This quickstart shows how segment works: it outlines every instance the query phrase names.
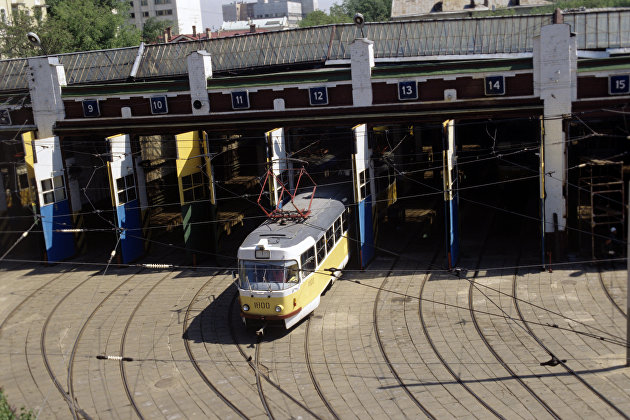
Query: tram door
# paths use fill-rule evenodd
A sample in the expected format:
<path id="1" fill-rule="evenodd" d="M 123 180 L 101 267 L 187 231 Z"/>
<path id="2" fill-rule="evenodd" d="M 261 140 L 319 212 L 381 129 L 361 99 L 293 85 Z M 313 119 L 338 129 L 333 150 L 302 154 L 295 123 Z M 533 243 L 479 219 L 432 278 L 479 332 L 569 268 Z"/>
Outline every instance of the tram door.
<path id="1" fill-rule="evenodd" d="M 361 268 L 365 268 L 375 255 L 374 242 L 375 202 L 374 204 L 375 190 L 373 175 L 374 170 L 371 158 L 372 152 L 368 144 L 368 133 L 366 124 L 361 124 L 353 127 L 353 131 L 355 146 L 352 156 L 353 178 L 353 182 L 358 224 L 358 237 L 359 257 Z"/>
<path id="2" fill-rule="evenodd" d="M 176 135 L 177 153 L 176 166 L 182 217 L 184 239 L 188 253 L 194 254 L 208 249 L 215 250 L 214 220 L 216 211 L 214 207 L 214 194 L 209 156 L 207 156 L 207 137 L 204 132 L 203 138 L 197 130 Z M 206 187 L 210 183 L 210 190 Z"/>
<path id="3" fill-rule="evenodd" d="M 453 268 L 458 261 L 459 255 L 459 224 L 458 209 L 459 199 L 457 191 L 458 176 L 457 173 L 457 162 L 455 140 L 454 120 L 448 120 L 443 123 L 443 185 L 445 209 L 445 223 L 446 249 L 449 269 Z"/>
<path id="4" fill-rule="evenodd" d="M 144 244 L 141 220 L 141 206 L 138 197 L 138 190 L 136 186 L 136 180 L 133 157 L 131 149 L 130 137 L 127 133 L 108 137 L 112 158 L 108 164 L 112 202 L 115 209 L 116 223 L 119 229 L 118 236 L 123 263 L 129 263 L 140 257 L 144 251 Z"/>
<path id="5" fill-rule="evenodd" d="M 267 156 L 268 162 L 273 172 L 285 185 L 293 193 L 294 183 L 293 165 L 291 161 L 287 160 L 288 156 L 287 144 L 285 134 L 283 128 L 278 128 L 265 133 L 267 144 L 268 155 Z M 268 181 L 270 190 L 270 203 L 272 207 L 278 205 L 278 200 L 281 193 L 282 187 L 277 183 L 275 179 L 270 178 Z"/>
<path id="6" fill-rule="evenodd" d="M 37 186 L 39 209 L 48 262 L 57 262 L 70 257 L 75 254 L 74 237 L 72 231 L 73 226 L 66 184 L 66 179 L 59 138 L 55 136 L 36 140 L 32 134 L 28 136 L 23 136 L 26 156 L 27 161 L 32 159 L 34 174 Z"/>

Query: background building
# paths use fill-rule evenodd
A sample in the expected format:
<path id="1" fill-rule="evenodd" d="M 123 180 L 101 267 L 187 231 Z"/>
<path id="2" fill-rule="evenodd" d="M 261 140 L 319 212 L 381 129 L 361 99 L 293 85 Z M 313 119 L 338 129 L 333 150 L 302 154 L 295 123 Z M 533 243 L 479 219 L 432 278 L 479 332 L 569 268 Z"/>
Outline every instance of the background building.
<path id="1" fill-rule="evenodd" d="M 25 10 L 29 13 L 41 13 L 44 17 L 46 13 L 46 7 L 45 0 L 0 0 L 0 18 L 4 21 L 10 20 L 12 15 L 16 10 L 20 9 Z"/>
<path id="2" fill-rule="evenodd" d="M 403 20 L 422 17 L 426 17 L 435 18 L 437 13 L 443 12 L 448 17 L 467 17 L 478 11 L 493 10 L 500 8 L 530 8 L 543 5 L 550 4 L 550 2 L 545 0 L 522 0 L 518 1 L 512 0 L 442 0 L 438 1 L 434 0 L 392 0 L 392 7 L 391 18 L 394 20 Z"/>
<path id="3" fill-rule="evenodd" d="M 188 33 L 192 32 L 192 27 L 203 28 L 201 8 L 201 4 L 199 0 L 134 0 L 129 2 L 131 6 L 130 15 L 130 22 L 141 30 L 148 17 L 155 17 L 161 20 L 170 20 L 174 22 L 174 30 L 178 33 Z"/>
<path id="4" fill-rule="evenodd" d="M 293 27 L 297 26 L 298 22 L 309 13 L 317 9 L 318 5 L 317 0 L 259 0 L 254 3 L 236 2 L 223 5 L 223 22 L 246 21 L 250 19 L 263 19 L 287 17 L 289 26 Z"/>

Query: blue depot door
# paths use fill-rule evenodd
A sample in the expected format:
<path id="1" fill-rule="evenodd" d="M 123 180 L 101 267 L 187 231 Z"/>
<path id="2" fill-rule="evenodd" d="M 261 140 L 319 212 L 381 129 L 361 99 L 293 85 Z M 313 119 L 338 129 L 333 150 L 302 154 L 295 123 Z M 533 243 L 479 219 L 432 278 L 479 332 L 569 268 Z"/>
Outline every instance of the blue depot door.
<path id="1" fill-rule="evenodd" d="M 74 255 L 75 250 L 73 233 L 67 231 L 73 227 L 70 212 L 69 201 L 66 199 L 50 204 L 42 206 L 40 208 L 42 227 L 48 262 L 56 262 L 61 261 Z"/>
<path id="2" fill-rule="evenodd" d="M 375 248 L 374 225 L 375 220 L 374 215 L 375 208 L 373 203 L 375 190 L 373 176 L 373 168 L 371 162 L 371 150 L 368 145 L 368 135 L 367 128 L 365 124 L 354 126 L 353 130 L 355 145 L 355 152 L 352 156 L 354 194 L 357 212 L 359 255 L 359 260 L 361 268 L 365 268 L 374 257 L 375 253 Z"/>
<path id="3" fill-rule="evenodd" d="M 120 234 L 120 244 L 123 263 L 128 263 L 133 261 L 142 256 L 144 249 L 144 242 L 142 230 L 140 209 L 138 200 L 132 200 L 116 208 L 118 227 L 121 229 Z"/>
<path id="4" fill-rule="evenodd" d="M 447 257 L 449 269 L 454 267 L 457 263 L 459 258 L 459 227 L 458 204 L 457 182 L 458 178 L 457 173 L 454 120 L 448 120 L 443 123 L 443 165 L 444 169 L 443 174 L 444 202 L 445 206 L 445 224 L 446 246 Z"/>

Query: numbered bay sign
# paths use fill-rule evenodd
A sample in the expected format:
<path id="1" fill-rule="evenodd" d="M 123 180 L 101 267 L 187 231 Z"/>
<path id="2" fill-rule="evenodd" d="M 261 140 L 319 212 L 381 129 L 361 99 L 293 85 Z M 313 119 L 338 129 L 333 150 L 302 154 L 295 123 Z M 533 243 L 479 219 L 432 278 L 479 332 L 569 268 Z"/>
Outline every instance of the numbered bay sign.
<path id="1" fill-rule="evenodd" d="M 167 100 L 166 96 L 154 96 L 156 97 L 151 97 L 150 100 L 151 110 L 152 114 L 168 114 Z"/>
<path id="2" fill-rule="evenodd" d="M 328 105 L 327 87 L 315 87 L 309 88 L 309 98 L 311 106 L 318 105 Z"/>
<path id="3" fill-rule="evenodd" d="M 250 107 L 249 100 L 248 91 L 237 91 L 231 93 L 232 103 L 232 109 L 249 109 Z"/>
<path id="4" fill-rule="evenodd" d="M 84 117 L 96 117 L 100 116 L 100 113 L 99 104 L 98 100 L 83 100 L 82 102 Z"/>
<path id="5" fill-rule="evenodd" d="M 630 94 L 630 75 L 610 75 L 609 78 L 609 92 L 611 95 Z"/>
<path id="6" fill-rule="evenodd" d="M 0 125 L 11 125 L 11 120 L 9 110 L 5 109 L 0 109 Z"/>
<path id="7" fill-rule="evenodd" d="M 485 96 L 496 95 L 505 95 L 505 83 L 504 76 L 486 76 L 485 79 Z"/>
<path id="8" fill-rule="evenodd" d="M 416 81 L 403 81 L 398 83 L 398 96 L 399 100 L 413 100 L 418 99 L 418 92 L 417 85 Z"/>

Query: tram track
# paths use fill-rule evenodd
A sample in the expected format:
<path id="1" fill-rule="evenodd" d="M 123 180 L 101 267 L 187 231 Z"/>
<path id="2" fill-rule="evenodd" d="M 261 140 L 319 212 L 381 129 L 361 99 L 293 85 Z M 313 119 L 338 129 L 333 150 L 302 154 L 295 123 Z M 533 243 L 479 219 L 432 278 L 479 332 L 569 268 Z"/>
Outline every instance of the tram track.
<path id="1" fill-rule="evenodd" d="M 123 286 L 131 281 L 142 270 L 140 270 L 121 282 L 104 297 L 88 316 L 83 323 L 78 333 L 68 358 L 67 381 L 67 385 L 68 393 L 72 401 L 78 404 L 75 395 L 73 377 L 74 362 L 78 349 L 79 343 L 87 326 L 102 306 Z"/>
<path id="2" fill-rule="evenodd" d="M 326 407 L 328 411 L 331 415 L 333 419 L 340 420 L 339 416 L 325 396 L 317 379 L 313 370 L 312 364 L 310 356 L 309 335 L 311 323 L 312 315 L 307 318 L 306 323 L 305 330 L 304 349 L 306 365 L 312 382 L 318 395 Z"/>
<path id="3" fill-rule="evenodd" d="M 203 371 L 193 353 L 188 338 L 183 338 L 184 346 L 189 359 L 195 370 L 207 386 L 214 392 L 216 396 L 232 410 L 242 419 L 249 419 L 249 417 L 235 405 L 217 388 Z M 207 285 L 214 280 L 215 276 L 211 276 L 199 289 L 194 295 L 186 309 L 182 325 L 183 331 L 183 336 L 186 337 L 189 326 L 190 313 L 192 308 Z M 203 340 L 203 329 L 200 327 L 200 333 Z"/>
<path id="4" fill-rule="evenodd" d="M 519 318 L 531 338 L 551 357 L 551 361 L 558 365 L 562 366 L 563 369 L 577 380 L 597 397 L 601 401 L 607 405 L 623 418 L 630 420 L 630 417 L 617 406 L 609 399 L 591 385 L 580 375 L 567 365 L 567 363 L 556 356 L 542 341 L 535 333 L 529 325 L 522 312 L 519 304 L 520 300 L 517 294 L 517 287 L 518 267 L 517 267 L 512 277 L 512 299 Z"/>
<path id="5" fill-rule="evenodd" d="M 423 292 L 427 281 L 430 276 L 430 271 L 427 271 L 423 278 L 420 286 L 418 310 L 421 326 L 426 339 L 432 350 L 443 366 L 457 383 L 465 389 L 468 393 L 494 416 L 500 419 L 505 419 L 505 417 L 503 416 L 494 409 L 476 393 L 459 377 L 440 352 L 430 335 L 426 321 L 422 313 Z"/>
<path id="6" fill-rule="evenodd" d="M 20 309 L 24 304 L 35 296 L 39 292 L 54 282 L 63 277 L 68 273 L 76 269 L 76 267 L 72 268 L 64 271 L 60 274 L 54 277 L 50 280 L 46 282 L 33 291 L 26 297 L 15 306 L 7 315 L 0 324 L 0 340 L 5 327 L 8 322 Z"/>
<path id="7" fill-rule="evenodd" d="M 615 300 L 613 296 L 611 295 L 610 290 L 606 286 L 603 277 L 601 269 L 601 267 L 597 266 L 597 271 L 599 282 L 606 296 L 613 306 L 623 317 L 627 319 L 628 315 Z"/>
<path id="8" fill-rule="evenodd" d="M 48 286 L 63 277 L 70 272 L 72 272 L 78 268 L 73 266 L 71 269 L 65 270 L 60 274 L 57 275 L 37 288 L 28 295 L 13 308 L 7 315 L 0 324 L 0 339 L 2 338 L 2 334 L 6 327 L 8 323 L 19 311 L 27 302 L 34 298 L 37 294 L 43 290 Z M 34 384 L 37 382 L 31 368 L 29 367 L 29 374 Z M 28 353 L 28 340 L 25 340 L 24 345 L 24 354 L 27 355 Z M 28 359 L 27 362 L 28 365 Z"/>
<path id="9" fill-rule="evenodd" d="M 472 278 L 468 280 L 469 284 L 468 291 L 468 299 L 470 316 L 474 327 L 482 341 L 488 350 L 508 374 L 520 384 L 553 418 L 558 420 L 562 417 L 542 399 L 505 361 L 494 348 L 487 338 L 479 324 L 474 306 L 474 290 L 479 288 L 475 284 L 477 278 L 479 274 L 479 268 L 488 242 L 486 237 L 477 261 L 474 274 Z M 520 246 L 518 252 L 515 266 L 518 267 L 520 261 L 522 250 L 522 246 Z M 482 292 L 483 296 L 492 302 L 492 301 L 486 294 Z M 503 311 L 494 301 L 493 304 Z"/>
<path id="10" fill-rule="evenodd" d="M 122 358 L 125 355 L 125 347 L 126 339 L 130 325 L 137 312 L 146 299 L 155 289 L 155 288 L 170 276 L 173 272 L 169 272 L 160 279 L 147 291 L 136 305 L 130 315 L 126 323 L 120 340 L 119 355 L 121 358 L 119 362 L 119 366 L 123 387 L 128 400 L 135 413 L 141 419 L 145 419 L 141 412 L 132 395 L 127 378 L 126 371 L 124 365 L 124 361 Z"/>
<path id="11" fill-rule="evenodd" d="M 261 371 L 260 356 L 260 348 L 263 341 L 262 337 L 258 337 L 256 345 L 255 355 L 253 359 L 250 355 L 249 357 L 238 342 L 233 322 L 233 314 L 238 295 L 238 291 L 232 298 L 228 315 L 228 322 L 233 341 L 239 352 L 256 376 L 256 384 L 259 395 L 267 416 L 271 419 L 277 418 L 268 410 L 269 405 L 267 396 L 263 388 L 261 378 L 284 396 L 313 417 L 320 420 L 321 417 L 315 413 L 303 403 L 298 400 L 274 381 L 268 375 Z"/>
<path id="12" fill-rule="evenodd" d="M 40 349 L 43 361 L 47 372 L 49 376 L 59 393 L 68 405 L 71 414 L 74 420 L 78 420 L 78 414 L 81 414 L 85 418 L 90 419 L 91 417 L 81 409 L 66 390 L 53 372 L 46 350 L 46 335 L 49 324 L 53 316 L 61 305 L 69 296 L 94 277 L 95 276 L 88 276 L 88 277 L 72 288 L 58 301 L 48 315 L 43 325 L 40 335 Z"/>
<path id="13" fill-rule="evenodd" d="M 379 349 L 391 373 L 394 377 L 407 396 L 424 415 L 431 419 L 435 419 L 436 418 L 413 394 L 398 372 L 387 354 L 383 340 L 379 331 L 378 316 L 378 304 L 380 300 L 382 291 L 384 290 L 388 280 L 392 273 L 394 268 L 400 259 L 401 254 L 397 254 L 393 260 L 389 269 L 378 290 L 374 301 L 373 310 L 373 320 L 375 336 Z"/>

